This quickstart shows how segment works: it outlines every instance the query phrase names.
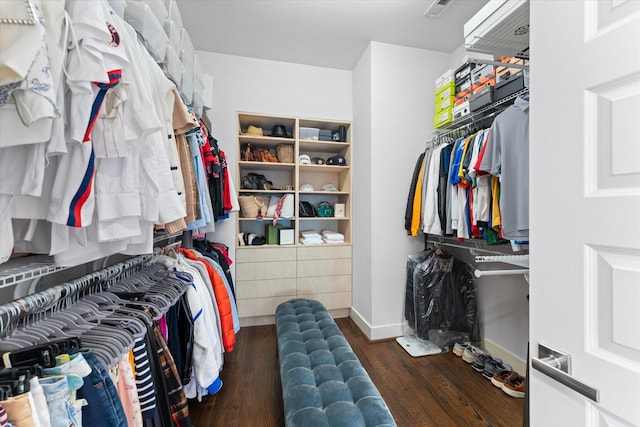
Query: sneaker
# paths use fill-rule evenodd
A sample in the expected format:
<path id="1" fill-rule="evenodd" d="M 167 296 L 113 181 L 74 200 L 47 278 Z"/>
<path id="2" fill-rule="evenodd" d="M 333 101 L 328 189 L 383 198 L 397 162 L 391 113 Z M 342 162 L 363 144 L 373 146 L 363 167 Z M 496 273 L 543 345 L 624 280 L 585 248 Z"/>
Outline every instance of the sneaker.
<path id="1" fill-rule="evenodd" d="M 507 380 L 513 376 L 519 375 L 518 374 L 510 369 L 507 369 L 496 372 L 491 379 L 492 384 L 496 387 L 498 388 L 502 388 L 502 386 Z"/>
<path id="2" fill-rule="evenodd" d="M 525 398 L 525 391 L 526 379 L 521 376 L 516 374 L 514 377 L 509 377 L 502 386 L 501 389 L 507 394 L 512 397 L 517 398 Z"/>
<path id="3" fill-rule="evenodd" d="M 490 381 L 496 373 L 500 371 L 512 371 L 512 367 L 510 365 L 502 363 L 503 362 L 499 359 L 494 358 L 490 361 L 485 363 L 482 375 Z"/>
<path id="4" fill-rule="evenodd" d="M 475 357 L 481 354 L 485 354 L 481 349 L 472 345 L 467 345 L 469 346 L 465 349 L 463 353 L 462 358 L 465 362 L 470 364 L 473 363 Z"/>
<path id="5" fill-rule="evenodd" d="M 484 371 L 485 365 L 494 361 L 501 363 L 501 359 L 494 358 L 486 354 L 478 354 L 474 359 L 472 363 L 472 368 L 477 371 L 482 373 Z"/>
<path id="6" fill-rule="evenodd" d="M 454 345 L 452 351 L 456 356 L 460 357 L 462 356 L 464 351 L 470 344 L 467 342 L 457 341 Z"/>

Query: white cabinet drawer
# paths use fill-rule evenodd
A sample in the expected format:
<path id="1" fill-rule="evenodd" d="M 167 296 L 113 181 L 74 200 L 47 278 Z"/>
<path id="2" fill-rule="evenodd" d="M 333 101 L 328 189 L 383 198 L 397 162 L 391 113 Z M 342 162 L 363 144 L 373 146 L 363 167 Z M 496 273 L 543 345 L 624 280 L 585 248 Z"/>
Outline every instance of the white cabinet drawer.
<path id="1" fill-rule="evenodd" d="M 271 248 L 267 247 L 252 248 L 238 247 L 236 251 L 236 263 L 249 263 L 275 261 L 296 261 L 296 248 L 292 247 L 288 248 L 278 247 Z"/>
<path id="2" fill-rule="evenodd" d="M 239 317 L 268 316 L 274 316 L 277 306 L 282 303 L 291 299 L 290 295 L 285 297 L 279 297 L 259 298 L 244 300 L 238 300 L 237 303 Z"/>
<path id="3" fill-rule="evenodd" d="M 236 281 L 265 280 L 287 278 L 296 278 L 296 261 L 284 261 L 282 262 L 260 262 L 237 264 L 236 267 Z"/>
<path id="4" fill-rule="evenodd" d="M 330 259 L 351 258 L 352 254 L 352 246 L 337 246 L 326 245 L 328 246 L 316 247 L 302 247 L 298 248 L 298 260 L 311 260 Z"/>
<path id="5" fill-rule="evenodd" d="M 352 304 L 352 296 L 351 292 L 339 292 L 337 293 L 317 293 L 301 294 L 297 296 L 300 298 L 306 298 L 316 300 L 322 303 L 328 310 L 335 309 L 346 308 L 350 308 Z"/>
<path id="6" fill-rule="evenodd" d="M 298 261 L 298 266 L 297 277 L 333 276 L 340 275 L 351 275 L 352 271 L 352 259 L 347 259 L 314 260 Z"/>
<path id="7" fill-rule="evenodd" d="M 297 278 L 297 294 L 321 293 L 342 292 L 350 292 L 352 288 L 352 275 L 341 275 L 339 276 L 309 277 Z"/>
<path id="8" fill-rule="evenodd" d="M 272 297 L 279 297 L 288 296 L 293 299 L 296 295 L 296 278 L 287 278 L 285 279 L 259 280 L 243 281 L 236 281 L 236 292 L 238 300 L 245 299 Z"/>

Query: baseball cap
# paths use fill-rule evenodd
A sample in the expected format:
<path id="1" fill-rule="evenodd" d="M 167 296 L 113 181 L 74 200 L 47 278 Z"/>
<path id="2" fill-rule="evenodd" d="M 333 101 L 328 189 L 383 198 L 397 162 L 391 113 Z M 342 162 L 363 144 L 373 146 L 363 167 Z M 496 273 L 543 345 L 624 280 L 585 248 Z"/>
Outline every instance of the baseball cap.
<path id="1" fill-rule="evenodd" d="M 341 155 L 336 155 L 327 159 L 327 165 L 332 165 L 345 166 L 347 165 L 345 157 Z"/>
<path id="2" fill-rule="evenodd" d="M 305 154 L 301 154 L 299 157 L 299 163 L 302 164 L 310 164 L 311 162 L 310 156 Z"/>
<path id="3" fill-rule="evenodd" d="M 300 187 L 300 191 L 315 191 L 313 185 L 309 184 L 302 184 Z"/>
<path id="4" fill-rule="evenodd" d="M 336 188 L 334 184 L 329 183 L 322 185 L 322 189 L 323 191 L 332 192 L 337 192 L 340 191 Z"/>

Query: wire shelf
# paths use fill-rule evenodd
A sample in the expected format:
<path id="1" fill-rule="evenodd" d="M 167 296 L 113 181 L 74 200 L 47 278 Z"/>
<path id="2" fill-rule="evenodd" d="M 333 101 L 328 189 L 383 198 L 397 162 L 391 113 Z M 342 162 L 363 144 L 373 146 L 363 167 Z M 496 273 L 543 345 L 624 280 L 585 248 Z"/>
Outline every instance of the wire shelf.
<path id="1" fill-rule="evenodd" d="M 33 280 L 47 275 L 52 273 L 66 269 L 67 267 L 56 266 L 52 256 L 29 256 L 22 258 L 18 258 L 11 260 L 0 266 L 0 289 L 3 288 L 16 285 L 27 280 Z"/>
<path id="2" fill-rule="evenodd" d="M 493 255 L 489 256 L 479 255 L 475 257 L 475 262 L 478 263 L 499 262 L 506 263 L 523 267 L 529 267 L 529 255 L 528 254 L 524 255 Z"/>
<path id="3" fill-rule="evenodd" d="M 12 259 L 0 265 L 0 289 L 14 286 L 26 281 L 36 280 L 40 278 L 73 267 L 57 266 L 53 257 L 45 255 L 31 255 Z M 182 233 L 178 233 L 173 235 L 159 235 L 154 238 L 154 247 L 166 246 L 182 239 Z"/>

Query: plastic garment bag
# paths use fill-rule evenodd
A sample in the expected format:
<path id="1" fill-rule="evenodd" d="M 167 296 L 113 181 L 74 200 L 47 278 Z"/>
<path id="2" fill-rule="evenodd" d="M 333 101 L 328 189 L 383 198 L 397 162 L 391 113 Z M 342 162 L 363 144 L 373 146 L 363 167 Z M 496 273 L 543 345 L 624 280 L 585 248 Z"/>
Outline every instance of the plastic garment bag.
<path id="1" fill-rule="evenodd" d="M 447 352 L 457 340 L 476 342 L 480 341 L 480 336 L 475 285 L 470 266 L 438 248 L 410 256 L 407 265 L 407 279 L 405 317 L 419 339 L 431 341 Z"/>

